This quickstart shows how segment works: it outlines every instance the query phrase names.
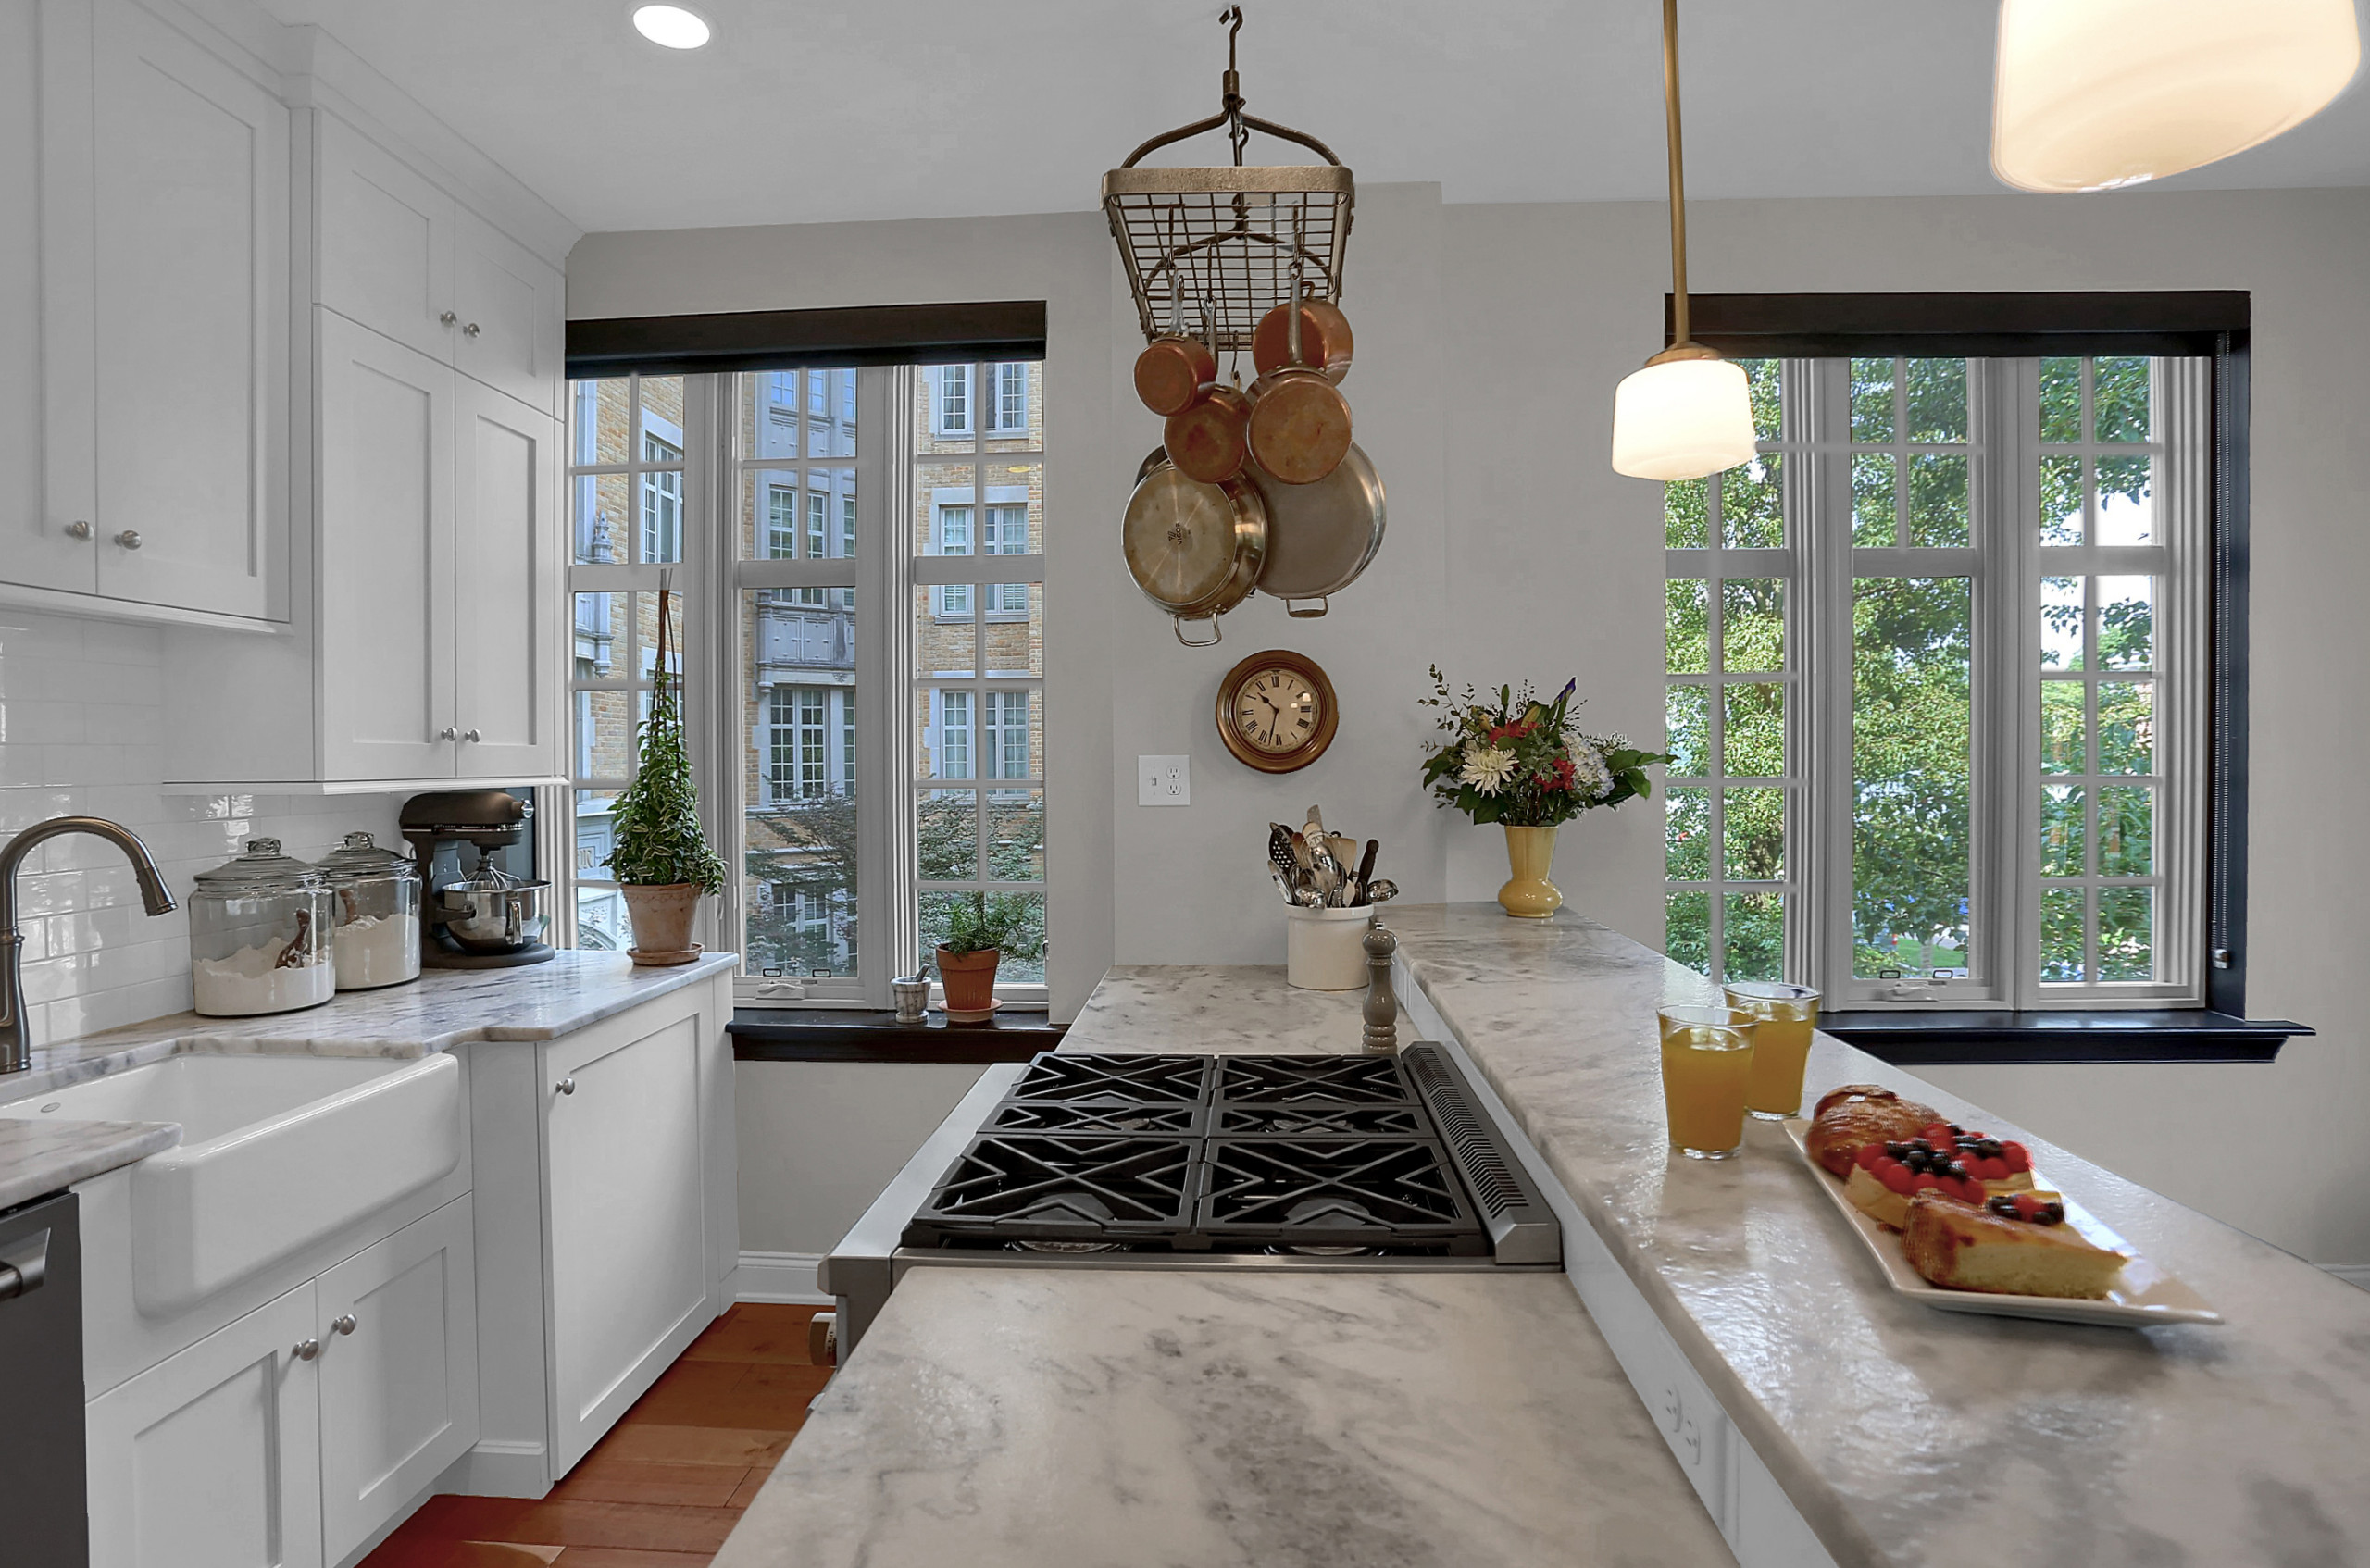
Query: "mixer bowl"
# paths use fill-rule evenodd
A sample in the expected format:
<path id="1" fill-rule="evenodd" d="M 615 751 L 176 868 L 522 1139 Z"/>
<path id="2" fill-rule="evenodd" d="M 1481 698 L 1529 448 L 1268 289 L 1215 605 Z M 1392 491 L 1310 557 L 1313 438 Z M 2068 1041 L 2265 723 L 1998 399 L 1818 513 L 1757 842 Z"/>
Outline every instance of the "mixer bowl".
<path id="1" fill-rule="evenodd" d="M 547 903 L 550 883 L 539 881 L 506 887 L 455 885 L 439 889 L 434 895 L 436 914 L 443 929 L 464 952 L 479 953 L 500 953 L 519 952 L 543 940 L 551 922 Z"/>

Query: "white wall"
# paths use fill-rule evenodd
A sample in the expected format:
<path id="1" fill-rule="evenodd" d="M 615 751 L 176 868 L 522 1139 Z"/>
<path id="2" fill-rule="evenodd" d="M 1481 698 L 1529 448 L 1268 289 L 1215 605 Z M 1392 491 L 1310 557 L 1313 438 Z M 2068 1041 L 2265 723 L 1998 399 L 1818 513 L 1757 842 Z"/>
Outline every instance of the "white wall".
<path id="1" fill-rule="evenodd" d="M 741 1245 L 744 1252 L 808 1257 L 827 1254 L 984 1072 L 983 1066 L 921 1063 L 903 1064 L 742 1061 L 735 1065 Z"/>
<path id="2" fill-rule="evenodd" d="M 1505 873 L 1498 837 L 1428 808 L 1416 788 L 1424 668 L 1436 659 L 1461 681 L 1579 678 L 1588 723 L 1651 743 L 1662 733 L 1659 490 L 1613 475 L 1604 459 L 1614 384 L 1657 345 L 1668 232 L 1658 204 L 1441 206 L 1432 186 L 1362 188 L 1344 304 L 1360 333 L 1357 367 L 1344 387 L 1391 497 L 1390 538 L 1379 559 L 1324 620 L 1291 622 L 1264 598 L 1228 616 L 1222 648 L 1187 652 L 1125 576 L 1116 532 L 1132 472 L 1159 432 L 1127 387 L 1137 339 L 1107 232 L 1092 215 L 587 236 L 569 260 L 571 316 L 1037 296 L 1051 301 L 1048 659 L 1052 700 L 1055 999 L 1066 1015 L 1107 962 L 1280 962 L 1282 922 L 1259 865 L 1262 825 L 1324 802 L 1329 822 L 1384 840 L 1383 865 L 1415 899 L 1489 897 Z M 2342 696 L 2370 688 L 2370 639 L 2356 600 L 2370 584 L 2370 520 L 2357 473 L 2370 433 L 2370 192 L 2343 191 L 1705 203 L 1693 209 L 1695 281 L 1716 292 L 2246 288 L 2254 295 L 2254 585 L 2251 1012 L 2321 1027 L 2264 1067 L 2003 1067 L 1936 1072 L 1936 1079 L 2172 1195 L 2321 1262 L 2370 1261 L 2370 1151 L 2355 1126 L 2370 1104 L 2370 1073 L 2346 1010 L 2353 889 L 2370 882 L 2370 849 L 2357 831 L 2370 751 Z M 1279 644 L 1316 656 L 1341 689 L 1344 723 L 1326 759 L 1281 781 L 1249 774 L 1227 757 L 1211 727 L 1215 687 L 1236 657 Z M 1661 940 L 1658 815 L 1650 806 L 1582 820 L 1565 831 L 1556 871 L 1575 906 L 1649 942 Z M 1179 751 L 1194 757 L 1194 805 L 1179 812 L 1133 806 L 1133 756 Z"/>

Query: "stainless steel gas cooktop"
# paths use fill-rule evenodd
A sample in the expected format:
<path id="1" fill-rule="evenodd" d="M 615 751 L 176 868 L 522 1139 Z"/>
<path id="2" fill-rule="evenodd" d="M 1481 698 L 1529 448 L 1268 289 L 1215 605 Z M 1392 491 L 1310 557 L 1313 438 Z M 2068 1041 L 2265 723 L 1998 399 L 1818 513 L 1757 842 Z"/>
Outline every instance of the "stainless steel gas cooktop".
<path id="1" fill-rule="evenodd" d="M 1421 1041 L 1396 1057 L 1042 1053 L 1025 1065 L 991 1069 L 822 1265 L 822 1284 L 839 1297 L 842 1350 L 853 1347 L 906 1268 L 917 1265 L 1460 1269 L 1560 1265 L 1560 1226 L 1445 1049 Z"/>

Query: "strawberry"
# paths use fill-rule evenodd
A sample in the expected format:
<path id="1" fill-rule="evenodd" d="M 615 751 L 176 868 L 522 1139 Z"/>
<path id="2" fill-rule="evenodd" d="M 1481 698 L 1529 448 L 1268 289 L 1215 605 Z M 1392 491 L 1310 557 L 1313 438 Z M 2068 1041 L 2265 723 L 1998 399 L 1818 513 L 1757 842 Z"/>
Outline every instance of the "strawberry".
<path id="1" fill-rule="evenodd" d="M 1905 1195 L 1912 1191 L 1915 1178 L 1907 1167 L 1894 1162 L 1889 1162 L 1887 1167 L 1875 1172 L 1889 1189 L 1896 1193 Z"/>
<path id="2" fill-rule="evenodd" d="M 1860 1169 L 1873 1169 L 1878 1160 L 1884 1157 L 1884 1146 L 1878 1142 L 1861 1146 L 1854 1157 L 1854 1163 Z"/>
<path id="3" fill-rule="evenodd" d="M 2003 1143 L 2003 1156 L 2011 1172 L 2027 1172 L 2032 1168 L 2028 1152 L 2021 1143 L 2010 1140 Z"/>
<path id="4" fill-rule="evenodd" d="M 2039 1212 L 2042 1205 L 2039 1201 L 2028 1194 L 2019 1194 L 2014 1197 L 2012 1201 L 2019 1218 L 2029 1220 Z"/>

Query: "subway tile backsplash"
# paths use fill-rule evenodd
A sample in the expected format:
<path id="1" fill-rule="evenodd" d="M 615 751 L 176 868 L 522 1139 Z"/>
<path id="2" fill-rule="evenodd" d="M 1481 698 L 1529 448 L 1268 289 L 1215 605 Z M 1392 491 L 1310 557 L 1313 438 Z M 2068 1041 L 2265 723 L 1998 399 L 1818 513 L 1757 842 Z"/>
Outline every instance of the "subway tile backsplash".
<path id="1" fill-rule="evenodd" d="M 143 915 L 129 865 L 111 845 L 81 834 L 51 840 L 33 850 L 18 875 L 18 904 L 29 1021 L 36 1045 L 186 1010 L 192 1002 L 186 904 L 193 875 L 242 852 L 250 837 L 278 837 L 292 855 L 317 860 L 353 828 L 368 828 L 387 847 L 402 847 L 394 826 L 399 796 L 167 795 L 159 787 L 165 772 L 159 717 L 167 633 L 159 629 L 0 608 L 0 842 L 33 823 L 64 814 L 110 817 L 135 831 L 148 846 L 182 908 L 154 920 Z"/>

